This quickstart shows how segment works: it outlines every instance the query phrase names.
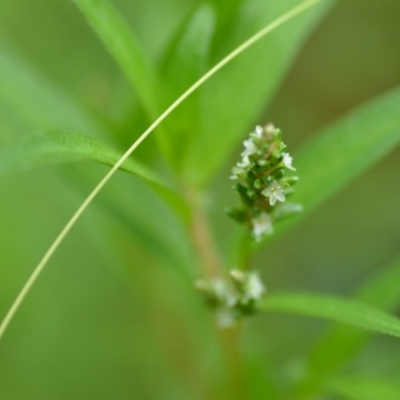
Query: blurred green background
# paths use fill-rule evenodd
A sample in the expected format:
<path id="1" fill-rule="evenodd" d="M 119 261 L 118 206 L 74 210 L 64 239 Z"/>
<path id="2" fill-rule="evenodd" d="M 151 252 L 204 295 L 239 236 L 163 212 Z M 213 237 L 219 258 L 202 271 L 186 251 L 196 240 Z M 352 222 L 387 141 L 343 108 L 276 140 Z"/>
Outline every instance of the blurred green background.
<path id="1" fill-rule="evenodd" d="M 169 224 L 171 233 L 169 243 L 181 253 L 182 263 L 190 262 L 190 257 L 180 239 L 183 233 L 170 221 L 168 211 L 140 181 L 121 173 L 115 177 L 64 243 L 26 301 L 0 346 L 0 399 L 204 399 L 203 385 L 212 371 L 218 377 L 218 352 L 212 333 L 206 325 L 207 315 L 188 282 L 176 271 L 167 269 L 158 263 L 156 254 L 148 254 L 126 229 L 101 206 L 110 196 L 115 197 L 129 215 L 130 207 L 152 215 L 153 224 Z M 283 130 L 285 140 L 292 154 L 318 129 L 365 100 L 400 84 L 400 2 L 396 0 L 341 0 L 316 28 L 296 58 L 274 99 L 253 125 L 272 121 Z M 292 288 L 351 295 L 363 280 L 398 257 L 400 229 L 399 150 L 395 152 L 320 208 L 292 231 L 258 253 L 255 262 L 270 289 Z M 130 124 L 130 112 L 135 101 L 127 82 L 72 2 L 56 0 L 3 0 L 0 7 L 0 48 L 17 57 L 43 81 L 73 99 L 108 126 L 115 126 L 116 142 L 130 143 L 137 133 Z M 107 169 L 103 167 L 86 163 L 42 168 L 0 177 L 0 315 L 4 315 L 11 302 L 46 249 L 67 220 Z M 286 316 L 257 316 L 249 325 L 249 335 L 259 358 L 265 360 L 265 374 L 272 373 L 282 385 L 301 376 L 305 356 L 312 344 L 326 327 L 327 323 Z M 156 62 L 179 25 L 198 2 L 190 0 L 151 0 L 141 1 L 115 0 L 115 4 L 132 26 L 147 54 Z M 371 375 L 400 378 L 399 344 L 393 338 L 375 337 L 349 369 Z M 211 185 L 210 201 L 217 240 L 226 247 L 225 233 L 235 224 L 224 215 L 223 208 L 237 201 L 227 178 L 236 153 Z M 3 119 L 0 114 L 0 144 L 4 145 L 28 133 L 18 121 L 18 116 Z M 72 175 L 81 179 L 79 188 L 64 178 Z"/>

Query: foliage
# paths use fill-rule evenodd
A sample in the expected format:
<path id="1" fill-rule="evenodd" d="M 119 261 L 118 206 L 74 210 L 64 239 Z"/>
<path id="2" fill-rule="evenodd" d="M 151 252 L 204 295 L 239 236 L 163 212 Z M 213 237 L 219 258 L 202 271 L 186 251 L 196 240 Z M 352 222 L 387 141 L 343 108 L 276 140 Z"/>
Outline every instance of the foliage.
<path id="1" fill-rule="evenodd" d="M 58 398 L 245 399 L 308 399 L 334 395 L 341 399 L 392 399 L 400 397 L 396 378 L 383 380 L 372 366 L 372 378 L 356 363 L 359 352 L 372 365 L 379 363 L 379 355 L 400 338 L 400 321 L 395 315 L 400 300 L 398 261 L 373 277 L 352 296 L 321 286 L 316 290 L 300 279 L 308 291 L 280 291 L 266 280 L 267 291 L 259 275 L 277 277 L 281 274 L 259 250 L 268 244 L 271 254 L 283 244 L 272 240 L 290 231 L 294 236 L 313 212 L 351 185 L 395 148 L 400 140 L 400 88 L 392 84 L 387 91 L 335 118 L 306 140 L 294 154 L 296 177 L 284 176 L 285 170 L 295 170 L 279 129 L 262 120 L 262 112 L 273 100 L 305 41 L 336 3 L 329 0 L 213 0 L 197 3 L 150 1 L 151 5 L 103 0 L 76 0 L 70 6 L 54 5 L 58 19 L 65 13 L 76 25 L 75 54 L 105 61 L 99 64 L 100 80 L 89 67 L 87 86 L 65 82 L 74 60 L 65 59 L 53 81 L 44 61 L 36 63 L 17 53 L 5 34 L 0 52 L 0 171 L 4 193 L 0 214 L 3 227 L 0 311 L 6 316 L 0 328 L 0 398 Z M 235 152 L 251 127 L 261 123 L 244 143 L 246 149 L 231 173 L 243 205 L 227 212 L 247 229 L 230 222 L 215 204 L 215 197 L 230 198 L 227 171 Z M 273 367 L 269 365 L 288 365 L 285 338 L 296 342 L 297 332 L 284 326 L 299 323 L 299 342 L 312 332 L 308 347 L 296 350 L 303 367 Z M 320 322 L 283 316 L 287 314 L 323 319 L 334 324 L 318 339 Z M 236 259 L 232 262 L 223 257 L 225 243 L 234 243 Z M 32 267 L 60 229 L 64 228 L 31 276 Z M 312 248 L 323 272 L 328 258 L 320 249 Z M 397 357 L 380 368 L 397 375 Z M 81 21 L 83 16 L 106 49 L 101 48 Z M 259 334 L 277 350 L 268 350 L 254 338 Z M 145 14 L 159 19 L 160 28 L 150 24 Z M 51 1 L 44 0 L 39 9 L 51 10 Z M 64 229 L 67 216 L 84 201 Z M 378 192 L 377 212 L 386 207 Z M 132 146 L 120 157 L 128 136 Z M 105 166 L 112 167 L 97 187 Z M 19 12 L 17 5 L 10 4 L 4 10 Z M 352 369 L 352 377 L 342 375 L 344 368 Z M 82 218 L 70 238 L 65 235 Z M 219 328 L 209 315 L 216 311 Z M 27 281 L 16 302 L 11 301 Z M 282 203 L 292 194 L 294 203 Z M 97 206 L 84 213 L 93 200 Z M 286 250 L 278 255 L 290 259 Z M 57 249 L 61 255 L 50 260 Z M 153 51 L 146 46 L 152 39 Z M 170 23 L 169 33 L 162 30 Z M 212 311 L 204 307 L 204 298 Z"/>

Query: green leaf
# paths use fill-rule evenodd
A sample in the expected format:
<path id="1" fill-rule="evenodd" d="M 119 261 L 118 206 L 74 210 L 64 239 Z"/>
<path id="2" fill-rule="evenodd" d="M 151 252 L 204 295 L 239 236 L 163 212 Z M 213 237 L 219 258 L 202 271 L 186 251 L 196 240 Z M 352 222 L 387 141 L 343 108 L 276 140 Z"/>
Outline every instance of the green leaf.
<path id="1" fill-rule="evenodd" d="M 180 223 L 166 206 L 147 188 L 136 181 L 130 181 L 128 193 L 119 197 L 125 199 L 133 189 L 135 193 L 140 192 L 140 196 L 135 195 L 129 202 L 129 208 L 117 201 L 118 195 L 106 197 L 100 196 L 99 203 L 124 226 L 151 255 L 160 261 L 177 266 L 183 271 L 188 266 L 184 254 L 186 243 Z M 120 157 L 119 152 L 103 143 L 88 136 L 69 132 L 49 132 L 44 134 L 32 135 L 3 149 L 0 153 L 0 174 L 10 173 L 16 170 L 23 170 L 47 165 L 88 160 L 93 161 L 112 167 Z M 122 165 L 121 170 L 137 176 L 150 183 L 158 194 L 186 221 L 188 213 L 187 207 L 181 198 L 158 176 L 136 161 L 129 159 Z M 86 193 L 88 184 L 83 178 L 82 173 L 74 173 L 74 169 L 69 169 L 69 174 L 64 174 L 63 179 L 67 178 L 73 187 L 82 188 L 82 192 Z M 170 221 L 162 224 L 156 221 Z M 119 189 L 114 186 L 114 194 Z M 73 172 L 73 179 L 68 175 Z"/>
<path id="2" fill-rule="evenodd" d="M 175 38 L 166 56 L 162 70 L 162 75 L 165 88 L 163 92 L 165 97 L 164 102 L 166 108 L 173 102 L 203 75 L 207 71 L 211 41 L 215 23 L 215 10 L 208 4 L 201 4 L 185 22 Z M 168 133 L 168 140 L 173 142 L 174 150 L 178 160 L 182 160 L 184 151 L 188 143 L 197 133 L 199 128 L 200 106 L 202 87 L 187 99 L 165 122 Z"/>
<path id="3" fill-rule="evenodd" d="M 158 107 L 154 96 L 155 92 L 156 77 L 151 64 L 142 50 L 136 38 L 126 22 L 108 0 L 74 0 L 111 55 L 124 73 L 136 91 L 138 96 L 151 119 L 154 119 L 158 113 Z"/>
<path id="4" fill-rule="evenodd" d="M 342 323 L 364 329 L 397 337 L 400 337 L 400 319 L 390 315 L 379 309 L 356 300 L 344 299 L 332 296 L 323 295 L 288 293 L 289 294 L 271 294 L 261 303 L 261 310 L 272 312 L 282 312 L 326 319 L 333 321 Z"/>
<path id="5" fill-rule="evenodd" d="M 366 302 L 385 309 L 386 310 L 393 311 L 400 305 L 400 288 L 398 284 L 400 280 L 400 260 L 397 260 L 388 267 L 384 268 L 373 276 L 366 282 L 361 287 L 358 291 L 357 297 Z"/>
<path id="6" fill-rule="evenodd" d="M 219 40 L 218 43 L 224 43 L 229 36 L 229 31 L 235 21 L 235 18 L 240 8 L 243 4 L 245 0 L 211 0 L 212 4 L 216 10 L 218 19 L 217 32 L 218 35 L 224 36 L 224 39 Z"/>
<path id="7" fill-rule="evenodd" d="M 10 145 L 2 149 L 0 153 L 0 173 L 7 173 L 17 170 L 24 170 L 45 165 L 88 160 L 93 161 L 109 166 L 114 166 L 122 154 L 109 146 L 91 137 L 77 133 L 57 131 L 47 132 L 47 133 L 32 135 L 24 139 Z M 181 217 L 183 221 L 187 221 L 190 215 L 187 205 L 182 198 L 171 186 L 155 173 L 142 164 L 130 158 L 121 166 L 121 170 L 137 176 L 143 179 L 149 183 L 163 200 L 167 202 L 172 209 Z"/>
<path id="8" fill-rule="evenodd" d="M 83 107 L 38 72 L 34 70 L 24 61 L 7 51 L 7 46 L 1 42 L 0 51 L 0 123 L 8 126 L 13 135 L 24 133 L 34 130 L 65 129 L 71 130 L 84 131 L 97 136 L 106 136 L 105 127 L 89 113 L 84 111 Z"/>
<path id="9" fill-rule="evenodd" d="M 367 103 L 325 130 L 303 149 L 302 153 L 296 158 L 296 163 L 301 180 L 296 193 L 297 200 L 306 205 L 307 209 L 313 209 L 327 198 L 339 190 L 385 156 L 400 142 L 400 114 L 397 109 L 400 101 L 400 88 L 397 88 Z"/>
<path id="10" fill-rule="evenodd" d="M 345 399 L 352 400 L 396 400 L 400 399 L 400 385 L 396 382 L 386 381 L 368 377 L 348 377 L 344 378 L 338 378 L 329 382 L 328 387 L 332 393 L 339 395 Z"/>
<path id="11" fill-rule="evenodd" d="M 325 1 L 320 5 L 314 6 L 268 35 L 259 43 L 229 65 L 216 77 L 208 82 L 203 89 L 201 117 L 199 133 L 189 148 L 185 162 L 187 179 L 198 184 L 204 184 L 214 176 L 216 171 L 229 155 L 229 153 L 238 142 L 252 127 L 256 118 L 276 91 L 294 57 L 311 29 L 322 15 L 331 2 Z M 299 0 L 275 0 L 271 1 L 257 0 L 250 0 L 245 2 L 238 13 L 238 17 L 232 26 L 232 30 L 223 37 L 223 42 L 214 44 L 215 51 L 213 59 L 214 63 L 260 29 L 301 3 Z M 206 153 L 208 162 L 203 159 Z"/>
<path id="12" fill-rule="evenodd" d="M 312 367 L 320 372 L 334 369 L 342 364 L 356 354 L 371 336 L 366 333 L 347 328 L 338 326 L 329 331 L 322 341 L 314 351 L 311 362 Z M 400 288 L 398 284 L 400 280 L 400 261 L 396 261 L 394 264 L 369 280 L 362 286 L 356 295 L 361 301 L 374 305 L 387 311 L 394 312 L 400 303 Z"/>
<path id="13" fill-rule="evenodd" d="M 400 114 L 397 109 L 400 102 L 400 88 L 396 88 L 368 102 L 323 130 L 307 143 L 299 154 L 293 158 L 300 180 L 292 200 L 303 205 L 304 211 L 298 214 L 289 220 L 282 222 L 277 228 L 272 240 L 278 235 L 302 220 L 305 216 L 380 160 L 398 145 L 400 141 Z"/>
<path id="14" fill-rule="evenodd" d="M 195 264 L 186 232 L 182 223 L 166 204 L 142 181 L 137 179 L 133 180 L 120 175 L 117 180 L 110 181 L 111 188 L 96 199 L 96 203 L 130 233 L 135 240 L 147 253 L 152 259 L 179 270 L 186 278 L 193 278 L 193 268 Z M 63 174 L 63 178 L 82 195 L 87 194 L 87 188 L 92 185 L 92 178 L 87 170 L 78 169 L 76 163 Z"/>
<path id="15" fill-rule="evenodd" d="M 293 199 L 304 205 L 304 212 L 277 227 L 277 233 L 282 232 L 295 224 L 320 204 L 358 176 L 368 168 L 388 154 L 400 141 L 400 115 L 397 110 L 400 99 L 400 88 L 396 88 L 360 107 L 320 133 L 309 143 L 294 161 L 301 179 Z M 369 337 L 368 333 L 355 330 L 348 327 L 338 326 L 333 329 L 316 348 L 311 358 L 310 373 L 301 384 L 300 391 L 313 392 L 327 374 L 352 357 L 365 343 Z M 391 269 L 376 280 L 371 281 L 362 289 L 357 297 L 366 302 L 388 310 L 393 310 L 400 301 L 400 294 L 396 283 L 400 277 L 400 266 L 397 262 Z"/>
<path id="16" fill-rule="evenodd" d="M 116 151 L 103 143 L 88 136 L 75 133 L 54 131 L 43 134 L 32 135 L 3 149 L 0 155 L 0 173 L 8 173 L 14 170 L 31 168 L 51 164 L 85 160 L 89 160 L 112 166 L 119 160 L 120 154 Z M 138 176 L 152 183 L 162 187 L 169 187 L 163 181 L 152 172 L 142 165 L 132 159 L 128 159 L 120 169 L 124 171 Z"/>
<path id="17" fill-rule="evenodd" d="M 321 341 L 315 346 L 310 357 L 309 368 L 309 372 L 307 376 L 300 385 L 307 390 L 314 390 L 313 388 L 320 386 L 327 376 L 344 364 L 359 352 L 372 336 L 367 332 L 358 330 L 342 325 L 338 325 L 329 330 L 323 337 Z M 366 303 L 376 306 L 389 312 L 394 312 L 400 304 L 400 288 L 398 283 L 400 280 L 400 260 L 397 260 L 387 268 L 372 277 L 365 283 L 361 287 L 356 294 L 357 298 Z"/>

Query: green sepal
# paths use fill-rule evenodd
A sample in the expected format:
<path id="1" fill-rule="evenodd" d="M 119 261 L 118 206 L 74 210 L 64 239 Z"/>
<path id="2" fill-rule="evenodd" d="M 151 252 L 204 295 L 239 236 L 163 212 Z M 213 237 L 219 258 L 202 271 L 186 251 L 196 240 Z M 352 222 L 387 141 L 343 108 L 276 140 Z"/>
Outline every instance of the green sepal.
<path id="1" fill-rule="evenodd" d="M 236 188 L 243 202 L 247 205 L 252 206 L 252 200 L 249 196 L 248 193 L 248 189 L 244 186 L 240 184 L 237 184 Z"/>
<path id="2" fill-rule="evenodd" d="M 261 189 L 265 186 L 264 185 L 261 179 L 256 179 L 254 183 L 254 188 L 257 189 Z"/>
<path id="3" fill-rule="evenodd" d="M 274 175 L 275 180 L 279 180 L 284 177 L 285 172 L 283 168 L 279 168 L 274 174 Z"/>
<path id="4" fill-rule="evenodd" d="M 225 210 L 226 214 L 236 221 L 240 223 L 244 223 L 248 221 L 249 217 L 247 210 L 242 208 L 226 208 Z"/>

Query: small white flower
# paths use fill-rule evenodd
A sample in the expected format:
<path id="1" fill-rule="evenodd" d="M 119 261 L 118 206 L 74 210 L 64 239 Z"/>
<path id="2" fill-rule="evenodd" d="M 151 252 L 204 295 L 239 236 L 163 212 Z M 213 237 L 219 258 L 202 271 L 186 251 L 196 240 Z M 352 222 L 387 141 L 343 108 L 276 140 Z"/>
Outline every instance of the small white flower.
<path id="1" fill-rule="evenodd" d="M 257 241 L 259 241 L 262 239 L 263 235 L 267 234 L 268 235 L 273 233 L 273 226 L 271 218 L 267 213 L 261 213 L 260 215 L 253 219 L 252 218 L 253 234 L 254 236 Z"/>
<path id="2" fill-rule="evenodd" d="M 256 125 L 255 131 L 254 131 L 258 138 L 262 138 L 263 130 L 263 128 L 262 127 L 258 125 L 257 127 Z"/>
<path id="3" fill-rule="evenodd" d="M 250 165 L 251 164 L 248 156 L 243 156 L 242 161 L 237 163 L 237 165 L 236 166 L 232 168 L 232 174 L 230 177 L 230 179 L 235 180 L 241 177 L 241 176 L 244 177 L 244 175 L 247 171 L 246 170 Z"/>
<path id="4" fill-rule="evenodd" d="M 235 269 L 230 271 L 230 275 L 235 282 L 242 284 L 245 282 L 246 278 L 246 277 L 243 271 L 237 270 L 239 269 Z"/>
<path id="5" fill-rule="evenodd" d="M 245 287 L 245 299 L 250 300 L 250 299 L 259 300 L 263 295 L 266 291 L 266 289 L 259 276 L 257 272 L 253 272 L 249 273 Z"/>
<path id="6" fill-rule="evenodd" d="M 232 176 L 231 174 L 230 179 L 234 180 L 238 179 L 245 174 L 246 171 L 242 167 L 236 166 L 232 168 Z"/>
<path id="7" fill-rule="evenodd" d="M 229 289 L 228 290 L 227 283 L 221 278 L 215 278 L 211 280 L 210 285 L 217 298 L 221 300 L 225 300 L 227 298 Z"/>
<path id="8" fill-rule="evenodd" d="M 292 166 L 292 164 L 293 158 L 288 154 L 290 153 L 284 153 L 283 159 L 283 163 L 285 166 L 287 168 L 293 171 L 297 170 Z"/>
<path id="9" fill-rule="evenodd" d="M 232 169 L 232 174 L 229 178 L 232 180 L 237 180 L 239 178 L 237 172 L 233 170 Z"/>
<path id="10" fill-rule="evenodd" d="M 214 278 L 210 283 L 211 288 L 216 297 L 221 303 L 225 304 L 228 308 L 232 308 L 238 302 L 238 297 L 233 288 L 227 281 L 221 278 Z"/>
<path id="11" fill-rule="evenodd" d="M 269 197 L 270 205 L 274 206 L 277 201 L 285 202 L 285 195 L 282 188 L 278 183 L 277 181 L 273 181 L 268 187 L 261 192 L 261 194 L 267 197 Z"/>
<path id="12" fill-rule="evenodd" d="M 271 136 L 275 134 L 277 130 L 274 125 L 275 124 L 270 123 L 266 125 L 264 129 L 267 135 Z"/>
<path id="13" fill-rule="evenodd" d="M 246 150 L 245 150 L 240 154 L 244 157 L 251 155 L 257 152 L 258 151 L 257 147 L 254 142 L 251 139 L 243 141 L 243 145 L 245 146 Z"/>
<path id="14" fill-rule="evenodd" d="M 237 163 L 237 166 L 241 168 L 245 168 L 249 166 L 250 165 L 250 161 L 248 156 L 244 156 L 241 162 Z"/>

